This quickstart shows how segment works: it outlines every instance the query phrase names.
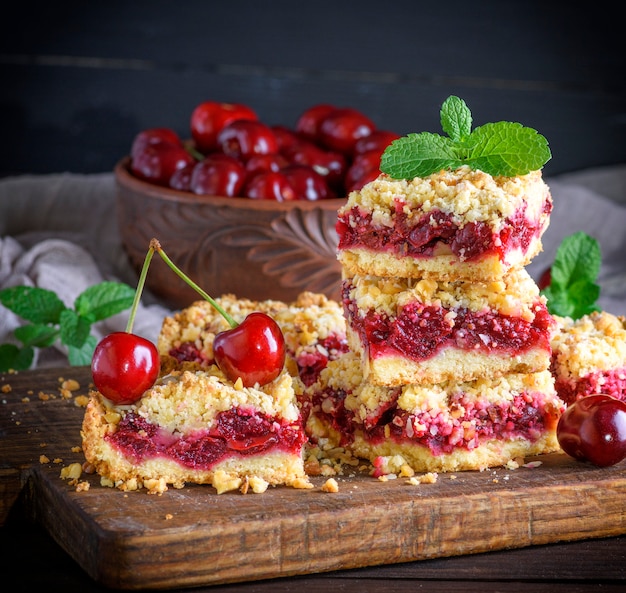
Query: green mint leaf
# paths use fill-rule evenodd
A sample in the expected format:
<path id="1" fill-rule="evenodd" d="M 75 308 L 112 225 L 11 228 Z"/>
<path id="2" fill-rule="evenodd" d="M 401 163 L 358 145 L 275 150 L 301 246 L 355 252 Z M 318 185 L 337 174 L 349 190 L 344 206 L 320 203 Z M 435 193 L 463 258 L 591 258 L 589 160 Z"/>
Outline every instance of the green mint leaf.
<path id="1" fill-rule="evenodd" d="M 60 323 L 60 337 L 63 344 L 77 348 L 82 348 L 90 334 L 91 324 L 87 319 L 79 315 L 73 310 L 68 309 L 62 313 Z"/>
<path id="2" fill-rule="evenodd" d="M 28 346 L 42 348 L 48 347 L 53 345 L 59 333 L 57 328 L 53 326 L 40 324 L 33 324 L 19 327 L 14 330 L 14 335 L 23 345 Z"/>
<path id="3" fill-rule="evenodd" d="M 33 323 L 50 324 L 58 323 L 61 314 L 66 308 L 63 303 L 53 291 L 36 287 L 17 286 L 4 289 L 0 293 L 0 302 L 7 308 L 22 318 Z"/>
<path id="4" fill-rule="evenodd" d="M 131 307 L 135 296 L 135 290 L 126 284 L 117 282 L 105 281 L 88 288 L 76 298 L 74 305 L 76 311 L 79 316 L 87 318 L 93 322 L 105 319 L 123 311 Z"/>
<path id="5" fill-rule="evenodd" d="M 471 113 L 465 102 L 461 99 L 455 96 L 450 96 L 443 104 L 441 110 L 441 125 L 443 130 L 450 138 L 453 142 L 458 142 L 469 136 L 471 132 L 472 118 Z"/>
<path id="6" fill-rule="evenodd" d="M 597 240 L 583 232 L 578 232 L 563 239 L 557 250 L 551 269 L 551 284 L 566 288 L 578 280 L 582 278 L 594 283 L 599 273 L 601 264 L 601 250 Z"/>
<path id="7" fill-rule="evenodd" d="M 486 124 L 473 130 L 466 142 L 467 152 L 464 160 L 466 165 L 493 175 L 512 176 L 527 174 L 532 171 L 540 169 L 550 158 L 550 152 L 546 139 L 534 130 L 513 122 L 500 122 Z"/>
<path id="8" fill-rule="evenodd" d="M 425 132 L 418 134 L 411 134 L 393 141 L 386 149 L 381 157 L 380 170 L 388 174 L 395 179 L 411 179 L 415 177 L 425 177 L 433 172 L 443 169 L 456 167 L 459 160 L 454 143 L 450 139 L 434 134 Z"/>
<path id="9" fill-rule="evenodd" d="M 471 130 L 472 120 L 471 112 L 463 100 L 451 95 L 443 104 L 440 112 L 442 129 L 448 137 L 426 132 L 408 135 L 392 142 L 385 150 L 381 158 L 380 171 L 395 179 L 411 179 L 415 177 L 424 177 L 445 169 L 451 170 L 466 165 L 494 176 L 510 176 L 525 175 L 531 171 L 540 169 L 552 157 L 547 140 L 535 130 L 516 123 L 503 121 L 486 124 Z"/>
<path id="10" fill-rule="evenodd" d="M 576 319 L 599 309 L 595 303 L 600 295 L 601 289 L 597 282 L 601 264 L 601 250 L 597 240 L 583 232 L 577 232 L 563 239 L 557 250 L 554 261 L 551 267 L 551 284 L 541 292 L 546 297 L 548 309 L 551 314 Z"/>
<path id="11" fill-rule="evenodd" d="M 84 343 L 80 348 L 70 345 L 68 348 L 68 360 L 71 366 L 81 366 L 90 365 L 97 344 L 97 340 L 93 335 L 89 335 Z"/>
<path id="12" fill-rule="evenodd" d="M 0 372 L 7 372 L 11 370 L 26 370 L 30 368 L 34 359 L 34 351 L 31 347 L 19 348 L 12 344 L 2 344 L 0 347 Z"/>

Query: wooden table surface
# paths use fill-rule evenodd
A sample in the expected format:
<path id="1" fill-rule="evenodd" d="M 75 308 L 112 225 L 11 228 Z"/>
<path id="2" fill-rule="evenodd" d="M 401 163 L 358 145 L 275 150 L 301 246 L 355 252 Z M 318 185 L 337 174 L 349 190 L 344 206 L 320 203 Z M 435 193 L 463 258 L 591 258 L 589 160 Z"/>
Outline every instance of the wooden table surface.
<path id="1" fill-rule="evenodd" d="M 456 591 L 487 593 L 492 592 L 514 593 L 523 592 L 545 593 L 611 592 L 626 591 L 626 536 L 532 547 L 520 549 L 351 570 L 312 575 L 189 589 L 169 590 L 173 592 L 192 591 L 214 593 L 276 593 L 302 591 L 310 593 L 333 591 L 360 593 L 383 590 L 387 593 L 424 591 L 429 592 Z M 32 593 L 54 590 L 66 592 L 94 593 L 110 590 L 96 583 L 39 527 L 14 516 L 0 531 L 0 563 L 4 581 L 12 577 L 19 579 L 10 590 Z"/>
<path id="2" fill-rule="evenodd" d="M 300 571 L 296 577 L 286 577 L 229 584 L 218 581 L 214 585 L 192 589 L 196 591 L 263 592 L 295 591 L 305 588 L 309 591 L 448 591 L 461 589 L 466 592 L 567 591 L 626 591 L 626 536 L 623 529 L 626 505 L 617 500 L 623 496 L 622 470 L 617 468 L 612 478 L 602 480 L 607 492 L 597 486 L 586 490 L 585 500 L 567 495 L 572 489 L 560 488 L 558 498 L 545 503 L 559 505 L 559 496 L 567 507 L 581 506 L 580 515 L 573 509 L 554 510 L 556 519 L 563 513 L 573 517 L 578 529 L 591 534 L 589 539 L 559 543 L 532 545 L 509 543 L 497 551 L 483 552 L 484 547 L 475 553 L 450 557 L 425 558 L 415 561 L 320 573 L 315 570 Z M 52 505 L 56 497 L 46 495 L 58 489 L 57 481 L 34 480 L 25 478 L 34 462 L 25 459 L 38 458 L 40 440 L 65 442 L 68 437 L 61 437 L 67 426 L 74 425 L 81 412 L 71 401 L 49 401 L 59 383 L 58 372 L 53 370 L 2 377 L 2 385 L 12 385 L 12 391 L 3 395 L 0 411 L 0 441 L 4 443 L 0 457 L 0 495 L 4 501 L 0 533 L 0 566 L 4 575 L 18 577 L 11 591 L 61 590 L 87 592 L 108 590 L 96 581 L 51 536 L 50 525 L 63 532 L 83 524 L 69 515 L 48 508 L 59 515 L 55 520 L 48 520 L 48 529 L 32 519 L 46 515 L 46 505 Z M 604 515 L 606 519 L 600 531 L 593 531 L 591 523 L 585 528 L 584 515 L 596 521 Z M 45 398 L 41 402 L 35 389 L 30 389 L 33 379 L 44 389 Z M 572 537 L 559 538 L 557 521 L 554 527 L 556 536 L 541 542 L 561 542 Z M 142 588 L 141 580 L 128 579 L 123 587 Z M 67 422 L 59 424 L 58 410 L 65 410 L 69 414 Z M 88 382 L 85 369 L 77 372 L 84 389 Z M 33 514 L 33 498 L 41 500 L 38 513 Z M 142 564 L 151 563 L 139 553 L 134 557 Z M 75 512 L 85 514 L 85 508 L 77 506 Z M 92 537 L 90 541 L 107 541 L 102 539 Z M 173 586 L 179 587 L 177 574 Z M 46 476 L 35 470 L 40 479 Z M 212 580 L 194 581 L 201 584 Z"/>

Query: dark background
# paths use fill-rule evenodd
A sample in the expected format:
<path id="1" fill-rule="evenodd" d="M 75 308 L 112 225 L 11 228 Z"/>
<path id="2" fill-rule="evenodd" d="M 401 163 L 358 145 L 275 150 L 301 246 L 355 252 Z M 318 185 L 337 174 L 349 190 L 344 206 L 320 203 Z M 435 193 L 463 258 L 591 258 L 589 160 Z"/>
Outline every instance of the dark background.
<path id="1" fill-rule="evenodd" d="M 189 117 L 195 105 L 206 100 L 247 103 L 266 123 L 292 126 L 303 109 L 320 102 L 360 108 L 380 127 L 402 133 L 426 131 L 440 132 L 439 106 L 450 93 L 462 97 L 471 109 L 475 126 L 489 121 L 510 120 L 535 128 L 548 138 L 554 157 L 543 170 L 546 175 L 626 162 L 626 59 L 624 27 L 616 9 L 619 3 L 589 2 L 580 7 L 570 2 L 488 0 L 479 2 L 362 1 L 318 1 L 216 2 L 209 0 L 80 1 L 22 2 L 4 7 L 0 24 L 0 175 L 64 172 L 90 173 L 111 171 L 116 161 L 128 152 L 133 136 L 144 127 L 170 127 L 188 138 Z"/>

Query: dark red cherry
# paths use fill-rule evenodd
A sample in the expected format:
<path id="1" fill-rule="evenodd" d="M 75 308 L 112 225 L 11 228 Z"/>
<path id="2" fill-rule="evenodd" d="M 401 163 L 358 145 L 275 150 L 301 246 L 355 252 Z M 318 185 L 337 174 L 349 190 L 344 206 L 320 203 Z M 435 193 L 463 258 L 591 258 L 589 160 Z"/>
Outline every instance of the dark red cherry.
<path id="1" fill-rule="evenodd" d="M 131 404 L 140 399 L 144 392 L 153 386 L 158 376 L 160 368 L 160 359 L 158 351 L 155 345 L 146 339 L 128 332 L 114 332 L 104 337 L 97 345 L 92 358 L 91 368 L 94 385 L 99 392 L 115 404 Z"/>
<path id="2" fill-rule="evenodd" d="M 195 162 L 184 166 L 174 171 L 174 172 L 170 178 L 169 187 L 181 191 L 191 191 L 190 186 L 192 173 L 196 164 Z"/>
<path id="3" fill-rule="evenodd" d="M 350 166 L 346 172 L 345 179 L 345 185 L 348 192 L 356 189 L 360 189 L 364 184 L 364 179 L 371 180 L 380 174 L 380 153 L 376 150 L 371 150 L 363 153 L 356 154 Z"/>
<path id="4" fill-rule="evenodd" d="M 163 144 L 169 144 L 175 146 L 182 147 L 183 145 L 181 139 L 175 131 L 169 128 L 152 128 L 143 130 L 136 135 L 132 143 L 130 155 L 134 157 L 140 152 L 150 145 Z"/>
<path id="5" fill-rule="evenodd" d="M 537 284 L 539 289 L 542 290 L 546 289 L 551 283 L 551 266 L 543 271 L 538 280 Z"/>
<path id="6" fill-rule="evenodd" d="M 237 120 L 222 129 L 217 138 L 217 143 L 219 148 L 223 153 L 245 162 L 253 156 L 261 154 L 273 154 L 278 152 L 278 143 L 274 134 L 269 126 L 259 121 L 243 120 Z"/>
<path id="7" fill-rule="evenodd" d="M 286 177 L 282 172 L 268 171 L 254 174 L 246 180 L 242 193 L 244 196 L 252 199 L 267 200 L 275 200 L 279 202 L 291 201 L 297 199 L 296 193 Z"/>
<path id="8" fill-rule="evenodd" d="M 354 153 L 357 154 L 364 153 L 370 151 L 377 151 L 381 154 L 393 141 L 400 138 L 400 136 L 394 132 L 383 130 L 374 130 L 368 135 L 357 140 L 354 146 Z"/>
<path id="9" fill-rule="evenodd" d="M 329 189 L 325 179 L 311 167 L 304 165 L 290 165 L 282 169 L 283 174 L 295 191 L 298 200 L 314 201 L 332 198 L 336 197 L 333 192 Z"/>
<path id="10" fill-rule="evenodd" d="M 252 312 L 237 327 L 218 333 L 215 337 L 213 345 L 214 359 L 221 370 L 233 383 L 240 377 L 245 387 L 250 387 L 256 384 L 263 385 L 272 381 L 280 374 L 283 369 L 285 361 L 285 343 L 283 333 L 274 319 L 262 312 Z"/>
<path id="11" fill-rule="evenodd" d="M 190 189 L 194 194 L 233 197 L 240 195 L 246 178 L 246 171 L 244 166 L 238 159 L 219 153 L 209 155 L 202 161 L 196 164 L 192 172 L 190 183 Z"/>
<path id="12" fill-rule="evenodd" d="M 168 186 L 173 173 L 177 170 L 195 162 L 195 159 L 182 146 L 178 146 L 167 143 L 159 143 L 155 144 L 149 144 L 135 154 L 131 159 L 130 170 L 135 176 L 148 182 L 163 186 Z"/>
<path id="13" fill-rule="evenodd" d="M 626 402 L 604 394 L 593 394 L 581 398 L 569 406 L 562 414 L 557 425 L 557 437 L 560 445 L 564 452 L 579 460 L 588 462 L 601 467 L 611 466 L 626 458 Z"/>
<path id="14" fill-rule="evenodd" d="M 298 134 L 307 139 L 314 142 L 319 142 L 320 138 L 320 127 L 322 120 L 338 108 L 330 104 L 317 104 L 310 107 L 301 113 L 295 125 L 295 130 Z"/>
<path id="15" fill-rule="evenodd" d="M 249 107 L 243 104 L 206 101 L 196 106 L 192 113 L 190 123 L 191 134 L 197 149 L 205 154 L 218 149 L 217 138 L 222 129 L 234 121 L 241 120 L 258 120 L 257 114 Z"/>
<path id="16" fill-rule="evenodd" d="M 329 187 L 336 188 L 341 187 L 345 173 L 347 169 L 347 161 L 345 156 L 340 153 L 326 150 L 307 140 L 302 140 L 283 152 L 288 161 L 294 164 L 311 166 L 314 170 L 325 178 Z"/>
<path id="17" fill-rule="evenodd" d="M 254 155 L 245 163 L 245 167 L 248 178 L 249 177 L 256 173 L 271 171 L 278 172 L 289 164 L 287 160 L 282 154 L 278 153 L 276 154 L 270 154 Z"/>
<path id="18" fill-rule="evenodd" d="M 355 144 L 360 139 L 371 134 L 375 129 L 375 125 L 372 120 L 356 109 L 350 108 L 342 108 L 332 112 L 321 121 L 319 135 L 320 141 L 327 149 L 339 152 L 345 155 L 353 155 Z"/>

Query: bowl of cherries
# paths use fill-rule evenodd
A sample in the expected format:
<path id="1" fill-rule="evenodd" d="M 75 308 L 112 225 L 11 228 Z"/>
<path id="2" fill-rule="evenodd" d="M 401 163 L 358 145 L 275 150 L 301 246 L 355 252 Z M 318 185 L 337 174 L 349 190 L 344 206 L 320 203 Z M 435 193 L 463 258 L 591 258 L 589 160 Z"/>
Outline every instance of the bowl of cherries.
<path id="1" fill-rule="evenodd" d="M 208 101 L 198 104 L 191 114 L 189 136 L 185 138 L 168 128 L 142 129 L 133 139 L 129 153 L 114 167 L 117 190 L 117 214 L 123 246 L 134 269 L 140 271 L 147 241 L 156 236 L 193 280 L 216 294 L 235 294 L 238 298 L 292 300 L 305 289 L 339 300 L 341 270 L 336 257 L 337 237 L 335 229 L 338 209 L 350 193 L 378 176 L 381 153 L 399 134 L 377 128 L 372 119 L 356 109 L 316 103 L 302 112 L 293 127 L 266 124 L 248 105 Z M 156 261 L 148 282 L 148 288 L 172 307 L 185 307 L 198 297 L 184 281 L 172 278 L 166 266 Z"/>

